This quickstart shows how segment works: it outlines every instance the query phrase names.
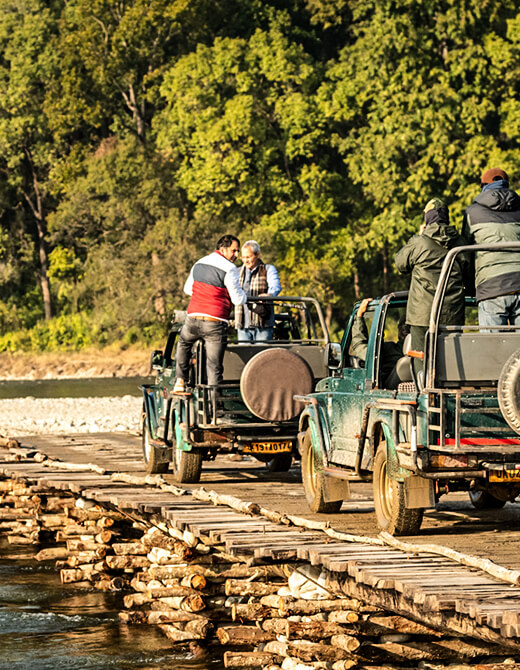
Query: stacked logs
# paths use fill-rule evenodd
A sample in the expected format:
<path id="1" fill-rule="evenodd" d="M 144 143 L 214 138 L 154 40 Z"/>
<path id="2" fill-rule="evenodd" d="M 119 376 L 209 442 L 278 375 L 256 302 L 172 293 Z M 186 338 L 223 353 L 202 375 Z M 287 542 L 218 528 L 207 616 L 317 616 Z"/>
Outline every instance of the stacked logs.
<path id="1" fill-rule="evenodd" d="M 455 661 L 469 663 L 457 667 L 474 668 L 475 659 L 490 659 L 481 668 L 520 667 L 514 663 L 502 666 L 500 662 L 510 655 L 509 649 L 474 640 L 464 640 L 340 594 L 332 575 L 311 595 L 294 591 L 290 577 L 297 574 L 313 584 L 312 568 L 295 563 L 250 566 L 237 557 L 226 555 L 222 547 L 205 544 L 187 532 L 182 532 L 153 517 L 131 519 L 120 512 L 64 492 L 52 492 L 10 480 L 0 480 L 0 532 L 6 533 L 10 542 L 25 544 L 43 542 L 50 544 L 36 555 L 39 560 L 55 560 L 63 583 L 109 591 L 124 591 L 121 624 L 156 625 L 174 644 L 189 645 L 192 651 L 209 650 L 223 657 L 226 668 L 265 668 L 269 670 L 343 670 L 350 668 L 383 668 L 442 667 Z"/>

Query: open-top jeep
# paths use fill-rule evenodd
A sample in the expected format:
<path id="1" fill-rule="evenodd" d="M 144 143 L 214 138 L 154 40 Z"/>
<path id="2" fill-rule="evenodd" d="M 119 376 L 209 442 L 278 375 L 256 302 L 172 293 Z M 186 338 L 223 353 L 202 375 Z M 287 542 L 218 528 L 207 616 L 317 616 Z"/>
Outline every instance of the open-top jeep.
<path id="1" fill-rule="evenodd" d="M 293 396 L 310 393 L 314 389 L 316 381 L 328 374 L 323 352 L 330 339 L 320 305 L 315 299 L 307 297 L 280 297 L 256 300 L 273 306 L 275 320 L 273 340 L 255 343 L 228 342 L 224 358 L 224 380 L 219 386 L 207 386 L 204 342 L 200 340 L 193 346 L 190 367 L 190 380 L 186 394 L 172 393 L 175 380 L 175 347 L 178 334 L 182 326 L 182 318 L 178 318 L 171 329 L 164 351 L 157 351 L 152 354 L 152 367 L 156 376 L 155 383 L 142 387 L 144 399 L 142 434 L 144 463 L 149 473 L 166 472 L 171 461 L 175 478 L 180 482 L 199 482 L 203 460 L 213 460 L 218 453 L 245 453 L 267 463 L 270 471 L 284 471 L 290 468 L 293 456 L 297 454 L 298 416 L 303 405 Z"/>
<path id="2" fill-rule="evenodd" d="M 476 299 L 466 297 L 466 322 L 457 326 L 443 326 L 440 322 L 441 309 L 450 272 L 456 255 L 494 249 L 520 253 L 520 242 L 460 247 L 449 252 L 445 260 L 433 302 L 422 362 L 415 365 L 405 352 L 395 365 L 399 383 L 396 388 L 384 388 L 382 370 L 385 335 L 395 334 L 398 321 L 406 314 L 407 292 L 392 293 L 371 301 L 364 316 L 369 332 L 365 361 L 352 355 L 352 333 L 359 304 L 355 306 L 347 324 L 341 344 L 329 343 L 326 353 L 331 374 L 317 383 L 316 391 L 301 399 L 307 404 L 300 418 L 300 445 L 303 483 L 307 500 L 312 512 L 338 512 L 344 499 L 348 499 L 350 482 L 372 480 L 376 519 L 380 528 L 396 535 L 413 534 L 419 530 L 425 509 L 434 507 L 441 494 L 456 490 L 467 490 L 475 508 L 499 508 L 520 494 L 520 326 L 478 327 Z"/>

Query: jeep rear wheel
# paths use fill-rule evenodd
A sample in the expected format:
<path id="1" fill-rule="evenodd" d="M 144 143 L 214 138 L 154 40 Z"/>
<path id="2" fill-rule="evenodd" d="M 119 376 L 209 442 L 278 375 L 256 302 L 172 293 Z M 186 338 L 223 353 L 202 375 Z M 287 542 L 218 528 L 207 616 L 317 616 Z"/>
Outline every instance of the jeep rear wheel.
<path id="1" fill-rule="evenodd" d="M 147 418 L 145 413 L 143 410 L 142 429 L 142 444 L 143 458 L 145 469 L 148 474 L 160 474 L 168 472 L 168 463 L 158 459 L 158 450 L 152 443 Z"/>
<path id="2" fill-rule="evenodd" d="M 269 472 L 285 472 L 289 471 L 293 460 L 291 452 L 284 452 L 275 455 L 272 459 L 267 462 L 266 467 Z"/>
<path id="3" fill-rule="evenodd" d="M 306 498 L 310 511 L 316 513 L 334 513 L 340 511 L 343 500 L 328 502 L 324 501 L 323 480 L 323 474 L 319 461 L 319 456 L 313 448 L 312 439 L 310 428 L 307 428 L 303 442 L 302 465 L 302 480 Z"/>
<path id="4" fill-rule="evenodd" d="M 374 462 L 373 483 L 373 491 L 376 519 L 380 529 L 394 535 L 413 535 L 419 531 L 423 517 L 424 509 L 407 509 L 405 505 L 405 492 L 403 483 L 391 479 L 388 472 L 386 442 L 380 442 Z"/>
<path id="5" fill-rule="evenodd" d="M 486 490 L 469 490 L 469 497 L 474 508 L 478 510 L 495 509 L 499 509 L 503 507 L 507 501 L 507 499 L 502 500 L 496 497 Z"/>

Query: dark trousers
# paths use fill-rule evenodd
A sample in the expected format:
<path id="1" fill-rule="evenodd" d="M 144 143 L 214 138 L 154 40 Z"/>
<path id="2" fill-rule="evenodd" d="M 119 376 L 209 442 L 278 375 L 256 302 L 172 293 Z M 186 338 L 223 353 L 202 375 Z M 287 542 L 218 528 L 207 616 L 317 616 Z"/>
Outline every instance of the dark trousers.
<path id="1" fill-rule="evenodd" d="M 189 368 L 192 346 L 197 340 L 202 339 L 205 344 L 207 379 L 208 385 L 218 385 L 223 379 L 223 360 L 227 342 L 227 323 L 218 321 L 206 321 L 187 316 L 179 335 L 176 353 L 176 378 L 182 378 L 185 382 L 189 382 Z"/>
<path id="2" fill-rule="evenodd" d="M 417 351 L 424 351 L 425 347 L 425 337 L 428 330 L 428 326 L 410 326 L 411 342 L 411 349 Z M 424 366 L 424 361 L 421 359 L 413 358 L 412 363 L 416 378 L 422 373 Z"/>

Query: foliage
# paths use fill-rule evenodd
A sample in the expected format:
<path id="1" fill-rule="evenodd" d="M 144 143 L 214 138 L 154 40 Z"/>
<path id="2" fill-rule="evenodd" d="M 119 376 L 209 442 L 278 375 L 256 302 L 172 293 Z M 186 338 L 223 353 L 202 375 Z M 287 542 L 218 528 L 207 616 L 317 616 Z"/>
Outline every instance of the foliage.
<path id="1" fill-rule="evenodd" d="M 444 0 L 151 0 L 4 0 L 0 9 L 0 334 L 0 349 L 80 347 L 92 343 L 149 341 L 167 329 L 173 309 L 186 307 L 183 284 L 192 262 L 212 249 L 216 239 L 226 231 L 259 241 L 265 260 L 277 264 L 285 293 L 312 294 L 322 301 L 331 325 L 339 329 L 354 299 L 407 285 L 393 270 L 393 255 L 421 223 L 423 205 L 432 195 L 441 196 L 449 203 L 452 221 L 458 226 L 463 211 L 477 193 L 480 173 L 487 167 L 501 166 L 511 174 L 513 186 L 519 175 L 520 21 L 514 0 L 497 3 Z"/>

